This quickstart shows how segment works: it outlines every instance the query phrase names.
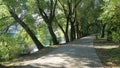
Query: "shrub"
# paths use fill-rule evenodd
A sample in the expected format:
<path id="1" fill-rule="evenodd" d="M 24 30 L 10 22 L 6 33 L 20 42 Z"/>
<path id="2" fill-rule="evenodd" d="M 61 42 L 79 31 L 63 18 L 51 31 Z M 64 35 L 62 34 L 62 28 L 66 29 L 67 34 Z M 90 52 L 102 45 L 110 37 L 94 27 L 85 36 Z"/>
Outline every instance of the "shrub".
<path id="1" fill-rule="evenodd" d="M 0 38 L 0 61 L 7 61 L 18 57 L 22 54 L 23 54 L 26 48 L 25 49 L 25 45 L 21 44 L 18 43 L 18 40 L 17 40 L 9 35 L 1 35 Z"/>
<path id="2" fill-rule="evenodd" d="M 113 41 L 119 43 L 120 43 L 120 31 L 116 31 L 118 32 L 113 32 L 112 35 Z"/>
<path id="3" fill-rule="evenodd" d="M 0 60 L 2 61 L 6 61 L 16 58 L 20 56 L 24 49 L 25 48 L 17 45 L 10 45 L 8 46 L 0 46 Z"/>

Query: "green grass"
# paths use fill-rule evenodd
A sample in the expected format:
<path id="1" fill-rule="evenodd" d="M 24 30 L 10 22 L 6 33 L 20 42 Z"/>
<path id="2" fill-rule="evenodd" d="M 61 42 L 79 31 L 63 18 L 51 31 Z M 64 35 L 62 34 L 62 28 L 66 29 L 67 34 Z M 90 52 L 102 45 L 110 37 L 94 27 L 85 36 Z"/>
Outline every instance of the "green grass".
<path id="1" fill-rule="evenodd" d="M 106 43 L 107 42 L 106 39 L 102 38 L 103 39 L 98 39 L 96 40 L 95 38 L 94 42 L 97 43 Z"/>
<path id="2" fill-rule="evenodd" d="M 104 68 L 110 67 L 114 67 L 112 68 L 116 67 L 120 67 L 120 49 L 118 44 L 111 42 L 106 41 L 106 39 L 94 39 L 94 46 L 96 50 L 96 52 L 104 66 L 106 67 Z M 107 43 L 107 44 L 106 45 L 106 43 Z M 112 44 L 111 45 L 111 43 L 112 43 Z"/>
<path id="3" fill-rule="evenodd" d="M 111 49 L 96 49 L 97 54 L 101 60 L 102 63 L 106 66 L 120 66 L 120 48 L 115 48 Z"/>

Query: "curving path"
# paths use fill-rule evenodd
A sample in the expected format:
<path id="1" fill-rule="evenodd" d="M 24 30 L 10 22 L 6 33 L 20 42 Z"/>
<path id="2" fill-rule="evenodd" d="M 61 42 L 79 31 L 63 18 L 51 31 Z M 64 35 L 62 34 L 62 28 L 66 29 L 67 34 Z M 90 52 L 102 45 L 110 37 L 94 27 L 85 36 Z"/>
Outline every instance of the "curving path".
<path id="1" fill-rule="evenodd" d="M 66 46 L 62 46 L 57 49 L 54 50 L 48 54 L 44 56 L 37 58 L 33 60 L 25 61 L 19 63 L 19 66 L 12 67 L 15 68 L 103 68 L 103 67 L 93 47 L 93 40 L 94 36 L 86 36 L 88 37 L 84 37 L 80 39 L 65 45 Z"/>

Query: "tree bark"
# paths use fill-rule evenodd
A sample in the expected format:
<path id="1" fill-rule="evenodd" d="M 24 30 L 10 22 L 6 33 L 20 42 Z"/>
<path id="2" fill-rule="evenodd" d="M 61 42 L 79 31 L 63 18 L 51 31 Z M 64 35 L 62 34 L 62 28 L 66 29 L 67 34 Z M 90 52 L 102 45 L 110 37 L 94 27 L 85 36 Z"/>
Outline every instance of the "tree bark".
<path id="1" fill-rule="evenodd" d="M 72 38 L 70 39 L 71 41 L 75 40 L 75 27 L 73 22 L 71 22 L 70 36 Z"/>
<path id="2" fill-rule="evenodd" d="M 67 20 L 66 25 L 66 29 L 65 34 L 67 39 L 66 42 L 69 42 L 70 40 L 68 35 L 69 25 L 69 14 L 66 18 Z"/>
<path id="3" fill-rule="evenodd" d="M 104 23 L 102 29 L 101 34 L 101 38 L 104 38 L 105 34 L 106 23 L 105 25 Z"/>
<path id="4" fill-rule="evenodd" d="M 76 27 L 77 39 L 80 39 L 82 35 L 81 34 L 81 30 L 79 26 L 80 26 L 78 21 L 76 19 Z"/>
<path id="5" fill-rule="evenodd" d="M 71 27 L 70 32 L 70 40 L 72 41 L 77 38 L 76 37 L 75 35 L 76 33 L 75 29 L 76 31 L 75 26 L 76 25 L 74 25 L 76 21 L 77 20 L 75 20 L 77 15 L 76 11 L 77 7 L 82 0 L 77 1 L 75 0 L 75 4 L 73 6 L 72 2 L 74 1 L 70 0 L 67 0 L 67 4 L 66 4 L 68 8 L 67 9 L 64 7 L 67 7 L 63 4 L 62 3 L 60 0 L 58 0 L 63 9 L 67 22 L 66 23 L 66 35 L 68 36 L 69 25 L 69 23 Z"/>
<path id="6" fill-rule="evenodd" d="M 107 41 L 111 41 L 112 39 L 111 33 L 112 35 L 112 33 L 109 29 L 107 32 Z"/>
<path id="7" fill-rule="evenodd" d="M 50 11 L 49 16 L 46 11 L 45 13 L 45 11 L 40 4 L 40 1 L 38 0 L 36 0 L 36 3 L 39 11 L 43 19 L 47 25 L 49 31 L 51 35 L 53 42 L 53 44 L 59 44 L 59 41 L 58 43 L 57 38 L 53 30 L 52 23 L 55 17 L 55 9 L 57 4 L 57 0 L 56 0 L 54 4 L 53 0 L 50 0 L 50 6 L 47 7 L 50 7 L 49 11 Z"/>
<path id="8" fill-rule="evenodd" d="M 66 43 L 69 42 L 69 37 L 68 36 L 61 25 L 59 24 L 56 18 L 55 17 L 56 22 L 60 28 L 64 35 L 66 42 Z"/>
<path id="9" fill-rule="evenodd" d="M 29 35 L 33 41 L 36 45 L 39 50 L 43 48 L 44 47 L 41 43 L 37 38 L 35 35 L 25 23 L 19 18 L 18 18 L 17 14 L 13 13 L 15 12 L 9 11 L 11 15 L 15 20 L 17 22 L 22 26 Z"/>
<path id="10" fill-rule="evenodd" d="M 53 42 L 54 45 L 59 44 L 59 41 L 58 43 L 57 38 L 53 30 L 52 25 L 53 24 L 49 24 L 48 27 L 50 34 L 52 38 Z"/>

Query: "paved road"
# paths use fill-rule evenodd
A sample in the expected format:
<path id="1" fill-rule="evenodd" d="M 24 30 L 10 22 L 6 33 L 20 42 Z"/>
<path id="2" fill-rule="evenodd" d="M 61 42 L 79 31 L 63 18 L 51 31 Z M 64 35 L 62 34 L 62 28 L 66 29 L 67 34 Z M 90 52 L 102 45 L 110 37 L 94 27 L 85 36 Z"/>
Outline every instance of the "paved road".
<path id="1" fill-rule="evenodd" d="M 16 65 L 16 68 L 103 68 L 103 67 L 98 57 L 95 52 L 94 48 L 93 47 L 93 40 L 94 36 L 88 36 L 83 38 L 70 43 L 64 46 L 59 47 L 61 48 L 56 49 L 48 54 L 48 55 L 35 59 L 36 60 L 25 61 L 20 64 L 22 65 L 17 67 Z"/>

